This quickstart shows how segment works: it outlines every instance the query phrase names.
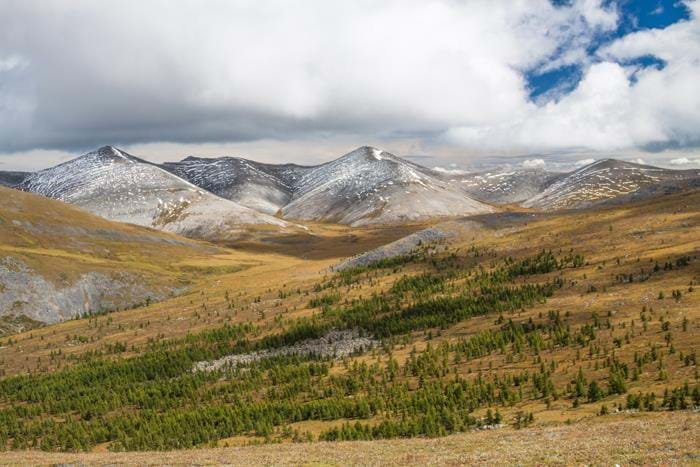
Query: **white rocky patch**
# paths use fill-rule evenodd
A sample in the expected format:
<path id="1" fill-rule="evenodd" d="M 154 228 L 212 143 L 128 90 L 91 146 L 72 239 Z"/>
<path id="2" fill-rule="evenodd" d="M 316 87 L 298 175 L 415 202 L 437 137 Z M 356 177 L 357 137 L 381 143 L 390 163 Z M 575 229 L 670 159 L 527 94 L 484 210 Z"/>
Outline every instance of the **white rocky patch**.
<path id="1" fill-rule="evenodd" d="M 331 358 L 340 359 L 372 348 L 379 342 L 369 337 L 361 337 L 357 331 L 333 331 L 318 339 L 309 339 L 290 346 L 275 349 L 265 350 L 244 354 L 231 355 L 212 361 L 196 362 L 193 371 L 214 371 L 226 368 L 233 368 L 248 365 L 269 358 L 279 356 L 315 356 L 321 358 Z"/>

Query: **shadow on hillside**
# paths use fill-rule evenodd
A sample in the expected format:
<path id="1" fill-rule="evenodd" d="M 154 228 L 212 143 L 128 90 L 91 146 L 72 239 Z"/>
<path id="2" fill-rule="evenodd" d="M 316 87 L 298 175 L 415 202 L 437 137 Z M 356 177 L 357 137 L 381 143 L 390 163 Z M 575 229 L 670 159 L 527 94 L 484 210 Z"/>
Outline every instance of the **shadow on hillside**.
<path id="1" fill-rule="evenodd" d="M 354 229 L 349 227 L 339 226 L 311 228 L 310 233 L 297 233 L 280 236 L 251 236 L 234 241 L 224 242 L 219 244 L 233 249 L 254 253 L 270 253 L 310 260 L 320 260 L 349 257 L 389 243 L 413 233 L 426 227 L 425 225 L 406 225 L 389 227 Z"/>

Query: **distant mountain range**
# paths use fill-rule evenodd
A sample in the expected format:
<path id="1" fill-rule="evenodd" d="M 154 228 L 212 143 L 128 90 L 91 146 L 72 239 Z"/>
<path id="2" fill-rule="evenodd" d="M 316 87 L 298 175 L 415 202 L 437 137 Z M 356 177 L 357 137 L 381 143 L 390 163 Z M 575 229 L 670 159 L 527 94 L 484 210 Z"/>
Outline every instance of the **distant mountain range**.
<path id="1" fill-rule="evenodd" d="M 261 227 L 272 233 L 284 233 L 304 228 L 291 222 L 331 222 L 356 226 L 418 222 L 441 217 L 473 215 L 497 211 L 505 204 L 546 211 L 584 208 L 606 203 L 642 199 L 673 191 L 700 186 L 700 170 L 672 170 L 609 159 L 600 160 L 570 173 L 555 173 L 540 169 L 514 169 L 456 174 L 432 170 L 373 147 L 361 147 L 333 161 L 316 166 L 266 164 L 235 157 L 205 158 L 189 157 L 179 162 L 153 164 L 109 145 L 67 162 L 36 173 L 0 172 L 0 183 L 67 202 L 109 219 L 142 225 L 197 238 L 214 239 L 238 239 L 251 226 Z"/>
<path id="2" fill-rule="evenodd" d="M 317 166 L 301 166 L 292 164 L 276 165 L 264 164 L 239 158 L 227 157 L 214 159 L 188 158 L 180 162 L 163 164 L 164 168 L 196 185 L 227 199 L 270 214 L 278 213 L 284 218 L 305 221 L 333 222 L 358 226 L 362 225 L 420 221 L 434 217 L 483 213 L 493 211 L 492 207 L 472 199 L 435 172 L 386 152 L 370 147 L 361 147 L 333 161 Z"/>
<path id="3" fill-rule="evenodd" d="M 483 172 L 453 175 L 448 175 L 451 179 L 460 184 L 465 191 L 472 197 L 486 202 L 499 204 L 520 203 L 524 202 L 544 191 L 550 185 L 565 175 L 561 173 L 547 171 L 541 168 L 526 168 L 522 169 L 515 169 L 493 170 Z"/>

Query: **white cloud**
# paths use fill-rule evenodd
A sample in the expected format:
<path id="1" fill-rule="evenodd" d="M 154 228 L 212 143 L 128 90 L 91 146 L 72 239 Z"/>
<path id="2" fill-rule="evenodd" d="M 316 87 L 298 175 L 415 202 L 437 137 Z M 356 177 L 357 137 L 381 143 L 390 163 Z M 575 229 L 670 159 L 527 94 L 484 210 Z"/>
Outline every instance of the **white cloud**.
<path id="1" fill-rule="evenodd" d="M 591 158 L 586 158 L 588 159 L 584 159 L 576 161 L 575 164 L 576 167 L 582 167 L 593 163 L 594 161 L 595 163 L 595 159 Z"/>
<path id="2" fill-rule="evenodd" d="M 464 153 L 516 154 L 579 149 L 590 152 L 700 144 L 700 38 L 699 3 L 688 2 L 694 17 L 661 30 L 645 30 L 612 42 L 593 58 L 587 53 L 592 39 L 602 32 L 614 30 L 619 20 L 615 7 L 605 8 L 601 0 L 576 0 L 570 6 L 555 7 L 547 0 L 516 2 L 429 0 L 346 1 L 326 0 L 249 2 L 242 0 L 211 0 L 205 6 L 195 0 L 94 2 L 88 0 L 0 1 L 0 151 L 76 148 L 110 143 L 135 146 L 162 143 L 181 145 L 255 148 L 256 141 L 268 149 L 293 141 L 295 149 L 314 142 L 338 153 L 360 143 L 391 141 L 390 147 L 432 144 L 463 148 Z M 572 92 L 540 105 L 529 101 L 525 70 L 545 71 L 571 62 L 585 66 L 582 80 Z M 663 70 L 625 65 L 633 58 L 653 54 L 668 63 Z"/>
<path id="3" fill-rule="evenodd" d="M 11 71 L 20 68 L 27 67 L 27 61 L 21 57 L 17 55 L 9 55 L 5 57 L 0 57 L 0 73 Z"/>
<path id="4" fill-rule="evenodd" d="M 644 159 L 640 158 L 637 158 L 632 161 L 634 162 L 641 165 L 645 165 L 646 163 Z"/>
<path id="5" fill-rule="evenodd" d="M 451 175 L 462 175 L 467 174 L 470 172 L 465 170 L 453 168 L 448 169 L 443 167 L 437 166 L 436 166 L 432 168 L 434 171 Z"/>
<path id="6" fill-rule="evenodd" d="M 447 134 L 450 140 L 471 147 L 486 147 L 524 151 L 534 151 L 581 148 L 603 151 L 633 148 L 645 148 L 651 145 L 659 147 L 678 145 L 700 145 L 700 93 L 697 85 L 700 81 L 700 2 L 689 2 L 693 19 L 672 25 L 662 30 L 654 29 L 631 34 L 612 43 L 600 51 L 601 62 L 589 66 L 580 83 L 572 92 L 556 101 L 540 106 L 531 105 L 522 113 L 495 125 L 465 126 L 453 126 Z M 642 70 L 624 64 L 627 60 L 653 54 L 667 62 L 664 69 L 649 68 Z"/>
<path id="7" fill-rule="evenodd" d="M 542 159 L 530 159 L 522 162 L 522 166 L 526 168 L 541 168 L 545 166 L 546 164 L 544 160 Z"/>
<path id="8" fill-rule="evenodd" d="M 691 165 L 700 164 L 700 159 L 698 159 L 692 160 L 686 157 L 682 157 L 680 158 L 676 158 L 669 161 L 670 164 L 673 165 L 679 166 L 686 165 Z"/>
<path id="9" fill-rule="evenodd" d="M 282 139 L 313 133 L 330 139 L 338 134 L 355 134 L 358 142 L 370 136 L 402 134 L 437 136 L 454 127 L 490 128 L 513 117 L 525 119 L 532 109 L 522 71 L 543 66 L 564 44 L 569 51 L 569 60 L 577 60 L 595 32 L 610 29 L 618 19 L 614 10 L 601 8 L 599 0 L 579 0 L 568 6 L 555 8 L 548 0 L 513 2 L 430 0 L 353 1 L 313 0 L 298 2 L 275 0 L 260 2 L 212 0 L 204 6 L 198 1 L 128 0 L 96 3 L 88 0 L 55 0 L 49 5 L 39 0 L 0 2 L 0 56 L 23 56 L 30 64 L 18 79 L 5 85 L 17 103 L 0 112 L 0 150 L 169 141 L 189 143 Z"/>

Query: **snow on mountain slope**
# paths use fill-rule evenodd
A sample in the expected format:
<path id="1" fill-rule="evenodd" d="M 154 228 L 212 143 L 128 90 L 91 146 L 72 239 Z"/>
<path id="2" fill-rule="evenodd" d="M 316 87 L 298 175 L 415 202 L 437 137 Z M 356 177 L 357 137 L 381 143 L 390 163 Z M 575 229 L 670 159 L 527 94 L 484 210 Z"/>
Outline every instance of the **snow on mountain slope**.
<path id="1" fill-rule="evenodd" d="M 493 211 L 492 207 L 469 198 L 464 192 L 432 171 L 375 148 L 364 146 L 338 159 L 314 168 L 303 174 L 296 184 L 291 202 L 282 209 L 284 218 L 335 222 L 357 226 L 361 225 L 415 221 L 436 217 L 476 214 Z"/>
<path id="2" fill-rule="evenodd" d="M 189 157 L 181 161 L 165 163 L 162 167 L 180 177 L 223 198 L 234 201 L 244 206 L 269 214 L 275 214 L 290 201 L 294 190 L 294 185 L 304 172 L 312 169 L 292 164 L 278 165 L 264 164 L 240 158 L 230 157 L 215 158 L 211 159 L 193 157 Z"/>
<path id="3" fill-rule="evenodd" d="M 448 174 L 449 178 L 460 184 L 469 195 L 479 200 L 492 203 L 515 203 L 524 201 L 542 192 L 548 186 L 564 174 L 550 172 L 539 168 L 529 169 L 493 170 L 484 172 L 452 175 Z"/>
<path id="4" fill-rule="evenodd" d="M 551 210 L 583 208 L 596 204 L 613 200 L 634 193 L 648 193 L 651 197 L 655 191 L 648 188 L 658 185 L 676 182 L 682 182 L 694 179 L 700 178 L 700 170 L 672 170 L 611 159 L 602 159 L 581 168 L 555 181 L 543 191 L 521 204 L 526 207 Z"/>
<path id="5" fill-rule="evenodd" d="M 243 225 L 257 224 L 273 226 L 278 229 L 289 227 L 288 223 L 216 196 L 152 164 L 112 147 L 107 146 L 60 165 L 30 175 L 18 187 L 23 190 L 40 194 L 75 205 L 107 219 L 147 226 L 192 237 L 211 239 L 233 239 L 241 234 Z"/>
<path id="6" fill-rule="evenodd" d="M 5 171 L 0 171 L 0 185 L 3 186 L 12 187 L 17 185 L 21 183 L 31 173 L 27 172 Z"/>

